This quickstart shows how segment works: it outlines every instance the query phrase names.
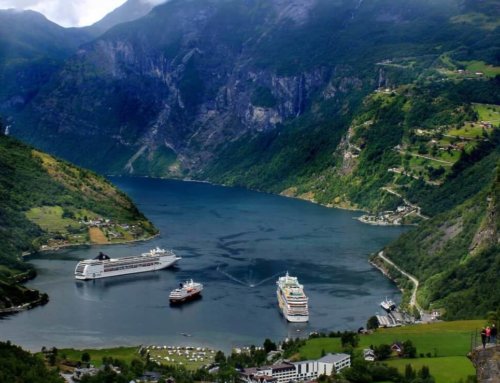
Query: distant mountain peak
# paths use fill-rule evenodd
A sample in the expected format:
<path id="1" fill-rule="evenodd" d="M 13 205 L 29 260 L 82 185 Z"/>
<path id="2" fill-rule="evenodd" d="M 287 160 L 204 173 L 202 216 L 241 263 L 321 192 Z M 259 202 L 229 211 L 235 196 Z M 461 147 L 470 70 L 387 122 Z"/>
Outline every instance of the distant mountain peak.
<path id="1" fill-rule="evenodd" d="M 87 29 L 95 35 L 99 35 L 119 24 L 135 20 L 140 18 L 148 13 L 156 6 L 166 2 L 167 0 L 127 0 L 125 3 L 108 14 L 103 18 L 89 27 Z"/>

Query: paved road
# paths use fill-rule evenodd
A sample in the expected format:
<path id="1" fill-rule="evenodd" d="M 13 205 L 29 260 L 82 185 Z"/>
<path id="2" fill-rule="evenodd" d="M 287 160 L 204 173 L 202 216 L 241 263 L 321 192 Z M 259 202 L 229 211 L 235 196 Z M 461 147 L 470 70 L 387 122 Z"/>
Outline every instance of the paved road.
<path id="1" fill-rule="evenodd" d="M 413 276 L 409 274 L 397 266 L 396 264 L 386 257 L 384 255 L 383 251 L 379 251 L 378 255 L 381 259 L 391 265 L 402 274 L 409 278 L 413 283 L 414 284 L 414 288 L 411 297 L 410 302 L 410 306 L 414 306 L 420 311 L 418 312 L 422 312 L 421 308 L 418 304 L 416 300 L 416 296 L 419 284 L 419 281 Z"/>

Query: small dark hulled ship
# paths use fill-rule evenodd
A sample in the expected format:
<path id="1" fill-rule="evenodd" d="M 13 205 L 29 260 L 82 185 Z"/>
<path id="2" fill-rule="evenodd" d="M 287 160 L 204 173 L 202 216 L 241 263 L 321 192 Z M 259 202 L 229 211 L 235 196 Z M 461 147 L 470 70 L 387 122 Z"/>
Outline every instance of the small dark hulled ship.
<path id="1" fill-rule="evenodd" d="M 180 284 L 179 288 L 172 291 L 169 296 L 169 300 L 171 304 L 177 304 L 192 300 L 200 296 L 201 292 L 203 289 L 203 284 L 195 282 L 192 279 Z"/>

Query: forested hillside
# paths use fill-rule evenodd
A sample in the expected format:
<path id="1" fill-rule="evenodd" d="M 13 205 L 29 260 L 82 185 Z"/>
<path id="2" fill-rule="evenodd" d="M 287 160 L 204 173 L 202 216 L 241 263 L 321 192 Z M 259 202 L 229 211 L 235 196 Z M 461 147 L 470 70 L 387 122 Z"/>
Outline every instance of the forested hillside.
<path id="1" fill-rule="evenodd" d="M 470 69 L 483 67 L 495 73 L 498 63 L 496 44 L 498 40 L 497 5 L 494 1 L 425 0 L 376 0 L 364 1 L 342 0 L 252 0 L 243 2 L 235 0 L 173 0 L 159 6 L 140 19 L 116 26 L 92 42 L 82 45 L 32 101 L 19 110 L 10 112 L 13 134 L 43 149 L 84 166 L 107 173 L 128 173 L 142 175 L 204 178 L 275 190 L 309 178 L 331 166 L 331 155 L 346 132 L 365 97 L 378 89 L 391 89 L 420 80 L 458 77 L 458 68 L 466 69 L 475 79 Z M 226 167 L 239 157 L 230 155 L 237 150 L 252 152 L 243 160 L 251 175 L 247 178 Z M 260 185 L 250 178 L 262 165 L 271 161 L 273 165 Z M 254 155 L 256 145 L 261 153 L 263 144 L 272 149 L 263 156 Z M 292 150 L 289 143 L 299 138 L 302 145 Z M 91 149 L 94 156 L 85 155 Z"/>
<path id="2" fill-rule="evenodd" d="M 10 342 L 0 342 L 0 382 L 41 383 L 61 383 L 65 380 L 60 376 L 56 370 L 49 370 L 42 359 L 37 357 L 15 345 L 10 344 Z"/>
<path id="3" fill-rule="evenodd" d="M 461 310 L 455 302 L 496 285 L 480 278 L 453 285 L 454 293 L 443 287 L 470 264 L 470 275 L 476 275 L 484 264 L 497 264 L 498 248 L 490 241 L 483 242 L 480 228 L 491 207 L 485 203 L 494 190 L 500 140 L 500 6 L 496 0 L 337 0 L 171 0 L 131 23 L 119 24 L 77 50 L 29 100 L 17 108 L 6 107 L 12 134 L 71 161 L 105 173 L 190 178 L 282 194 L 331 206 L 368 211 L 362 221 L 378 224 L 417 224 L 421 226 L 387 249 L 389 256 L 420 277 L 423 286 L 419 298 L 423 304 L 445 307 L 450 318 L 482 314 L 496 303 L 477 294 L 477 308 Z M 27 215 L 32 218 L 47 215 L 47 210 L 34 205 Z M 460 222 L 454 230 L 444 229 L 448 222 Z"/>
<path id="4" fill-rule="evenodd" d="M 115 188 L 102 177 L 92 172 L 81 169 L 36 150 L 2 134 L 0 138 L 0 303 L 0 309 L 8 309 L 30 302 L 41 303 L 48 298 L 17 284 L 35 276 L 35 271 L 21 260 L 21 253 L 70 245 L 96 242 L 101 243 L 147 238 L 156 233 L 156 229 L 152 225 L 136 208 L 129 198 Z M 91 226 L 91 222 L 97 219 L 107 223 L 100 228 Z"/>
<path id="5" fill-rule="evenodd" d="M 421 281 L 417 299 L 424 308 L 445 308 L 444 317 L 448 319 L 482 317 L 489 311 L 493 311 L 500 306 L 500 278 L 500 201 L 500 150 L 493 152 L 470 169 L 470 175 L 461 178 L 461 186 L 465 187 L 479 174 L 487 175 L 488 180 L 484 188 L 466 201 L 422 224 L 418 228 L 403 235 L 385 249 L 385 254 L 405 270 L 417 277 Z M 491 163 L 497 163 L 496 171 L 491 169 Z"/>
<path id="6" fill-rule="evenodd" d="M 42 14 L 32 11 L 9 10 L 0 10 L 0 112 L 5 118 L 11 111 L 20 110 L 32 100 L 38 93 L 41 87 L 49 81 L 51 77 L 63 64 L 66 59 L 76 51 L 79 45 L 89 40 L 90 36 L 86 31 L 73 28 L 66 29 L 46 19 Z"/>

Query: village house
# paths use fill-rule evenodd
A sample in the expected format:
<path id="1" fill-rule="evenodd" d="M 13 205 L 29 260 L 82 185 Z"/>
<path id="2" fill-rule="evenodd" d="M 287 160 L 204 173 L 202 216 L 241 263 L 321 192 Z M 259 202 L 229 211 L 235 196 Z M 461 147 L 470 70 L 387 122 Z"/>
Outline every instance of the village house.
<path id="1" fill-rule="evenodd" d="M 363 356 L 365 361 L 371 361 L 371 362 L 375 361 L 375 354 L 374 350 L 370 349 L 364 349 L 363 352 Z"/>

